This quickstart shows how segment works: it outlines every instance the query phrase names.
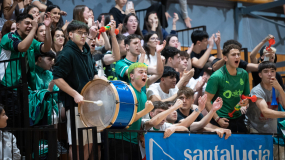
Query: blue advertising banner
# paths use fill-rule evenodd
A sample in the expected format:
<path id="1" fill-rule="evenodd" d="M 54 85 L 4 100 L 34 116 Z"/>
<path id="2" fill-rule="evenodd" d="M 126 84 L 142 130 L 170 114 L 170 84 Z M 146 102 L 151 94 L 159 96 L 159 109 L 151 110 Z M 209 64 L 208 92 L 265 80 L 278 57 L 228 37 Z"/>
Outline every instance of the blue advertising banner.
<path id="1" fill-rule="evenodd" d="M 165 140 L 163 137 L 163 133 L 152 132 L 148 132 L 145 136 L 145 144 L 146 154 L 147 160 L 273 160 L 273 139 L 272 135 L 263 135 L 241 134 L 233 134 L 226 140 L 223 138 L 219 138 L 218 135 L 212 134 L 197 134 L 175 133 Z"/>

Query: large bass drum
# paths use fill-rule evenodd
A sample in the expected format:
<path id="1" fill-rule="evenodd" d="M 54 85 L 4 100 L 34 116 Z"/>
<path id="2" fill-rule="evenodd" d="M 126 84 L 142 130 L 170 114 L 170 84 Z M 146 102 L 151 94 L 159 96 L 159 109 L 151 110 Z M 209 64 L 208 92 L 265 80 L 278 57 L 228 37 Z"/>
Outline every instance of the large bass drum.
<path id="1" fill-rule="evenodd" d="M 80 117 L 83 123 L 87 127 L 92 127 L 97 126 L 97 131 L 101 131 L 106 128 L 117 129 L 121 129 L 128 128 L 133 122 L 135 118 L 137 111 L 137 98 L 133 88 L 126 83 L 122 81 L 109 81 L 101 79 L 96 79 L 86 84 L 82 90 L 81 94 L 86 100 L 95 101 L 99 100 L 103 101 L 103 105 L 99 107 L 97 104 L 84 102 L 83 104 L 79 104 L 78 109 Z"/>

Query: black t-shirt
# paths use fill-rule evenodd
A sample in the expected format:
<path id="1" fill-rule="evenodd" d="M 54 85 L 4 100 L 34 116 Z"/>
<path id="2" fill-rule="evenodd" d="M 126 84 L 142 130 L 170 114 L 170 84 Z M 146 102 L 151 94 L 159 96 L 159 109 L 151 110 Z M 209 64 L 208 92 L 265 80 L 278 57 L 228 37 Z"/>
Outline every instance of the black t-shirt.
<path id="1" fill-rule="evenodd" d="M 198 68 L 197 68 L 193 66 L 193 67 L 195 70 L 195 72 L 193 78 L 196 79 L 200 77 L 201 76 L 203 76 L 204 71 L 202 67 L 202 69 Z M 202 50 L 200 54 L 198 54 L 193 51 L 192 50 L 190 57 L 191 55 L 191 59 L 195 57 L 195 58 L 200 59 L 202 57 L 206 50 Z M 210 54 L 209 58 L 212 56 L 214 56 Z"/>
<path id="2" fill-rule="evenodd" d="M 253 83 L 253 87 L 254 87 L 260 83 L 261 82 L 261 78 L 259 77 L 259 73 L 257 72 L 252 72 Z M 284 86 L 283 81 L 281 76 L 277 71 L 276 74 L 276 78 L 279 83 L 283 89 L 284 91 Z"/>
<path id="3" fill-rule="evenodd" d="M 116 26 L 117 28 L 119 23 L 120 25 L 120 23 L 123 24 L 123 21 L 126 15 L 127 14 L 122 14 L 120 10 L 114 7 L 110 9 L 109 13 L 113 15 L 113 17 L 116 22 Z"/>
<path id="4" fill-rule="evenodd" d="M 245 70 L 246 70 L 248 64 L 249 63 L 243 60 L 240 60 L 239 67 L 237 68 L 241 68 Z M 212 66 L 217 62 L 222 59 L 220 58 L 215 58 L 212 63 Z"/>
<path id="5" fill-rule="evenodd" d="M 177 109 L 177 119 L 175 123 L 179 123 L 180 120 L 187 118 L 188 117 L 184 115 L 179 111 L 181 110 Z M 201 118 L 205 117 L 200 113 L 198 117 L 196 118 L 195 122 L 197 122 L 201 120 L 203 119 Z M 190 110 L 189 115 L 193 112 L 195 111 L 191 109 Z"/>

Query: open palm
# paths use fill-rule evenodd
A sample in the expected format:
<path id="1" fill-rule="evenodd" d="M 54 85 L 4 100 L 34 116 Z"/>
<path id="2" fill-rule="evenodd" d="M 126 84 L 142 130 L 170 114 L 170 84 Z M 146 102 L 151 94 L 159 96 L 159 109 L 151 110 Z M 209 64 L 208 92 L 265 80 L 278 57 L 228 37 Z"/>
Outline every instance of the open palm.
<path id="1" fill-rule="evenodd" d="M 44 23 L 46 27 L 50 27 L 52 23 L 51 16 L 50 12 L 47 12 L 44 17 L 44 19 L 43 23 Z"/>
<path id="2" fill-rule="evenodd" d="M 165 39 L 161 45 L 158 44 L 156 47 L 156 51 L 159 53 L 161 53 L 161 51 L 165 48 L 166 44 L 166 43 Z"/>
<path id="3" fill-rule="evenodd" d="M 218 97 L 213 104 L 213 108 L 211 108 L 215 111 L 219 110 L 222 106 L 223 105 L 223 101 L 222 98 Z"/>

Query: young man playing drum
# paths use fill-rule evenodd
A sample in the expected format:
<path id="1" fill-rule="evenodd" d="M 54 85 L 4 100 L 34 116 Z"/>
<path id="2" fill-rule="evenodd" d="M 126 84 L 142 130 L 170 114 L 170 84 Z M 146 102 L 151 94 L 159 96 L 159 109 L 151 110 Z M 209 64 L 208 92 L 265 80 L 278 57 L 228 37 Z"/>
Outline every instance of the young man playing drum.
<path id="1" fill-rule="evenodd" d="M 72 156 L 71 143 L 77 143 L 77 153 L 78 151 L 78 145 L 77 128 L 81 128 L 85 127 L 81 121 L 78 115 L 78 109 L 77 104 L 83 102 L 83 97 L 80 93 L 82 89 L 89 81 L 99 77 L 97 76 L 97 72 L 94 61 L 92 60 L 92 56 L 90 52 L 90 48 L 86 42 L 85 42 L 89 32 L 89 27 L 84 23 L 79 21 L 73 20 L 67 27 L 67 31 L 70 40 L 68 41 L 59 55 L 56 62 L 53 73 L 55 83 L 64 93 L 60 95 L 60 97 L 64 104 L 66 110 L 67 120 L 67 127 L 69 146 L 69 156 L 72 160 Z M 88 153 L 91 153 L 92 145 L 92 132 L 88 129 L 88 139 L 85 130 L 83 133 L 84 159 L 88 159 L 89 155 Z M 71 137 L 70 113 L 70 109 L 75 109 L 75 114 L 76 142 L 72 142 Z M 76 103 L 74 105 L 73 98 Z M 87 144 L 89 139 L 89 147 Z M 92 34 L 90 32 L 89 36 Z"/>
<path id="2" fill-rule="evenodd" d="M 147 114 L 153 109 L 153 104 L 149 101 L 147 102 L 146 90 L 145 86 L 148 80 L 147 77 L 147 68 L 148 68 L 145 64 L 141 63 L 137 62 L 139 63 L 134 63 L 128 67 L 128 76 L 130 81 L 130 85 L 133 89 L 135 92 L 137 99 L 138 102 L 137 111 L 134 122 L 133 123 L 129 128 L 129 130 L 140 130 L 141 122 L 141 117 L 142 117 Z M 142 158 L 138 149 L 138 141 L 137 139 L 138 135 L 139 134 L 132 132 L 130 136 L 130 132 L 125 132 L 121 133 L 110 133 L 109 136 L 109 153 L 111 153 L 109 159 L 123 160 L 134 159 L 138 160 Z"/>

